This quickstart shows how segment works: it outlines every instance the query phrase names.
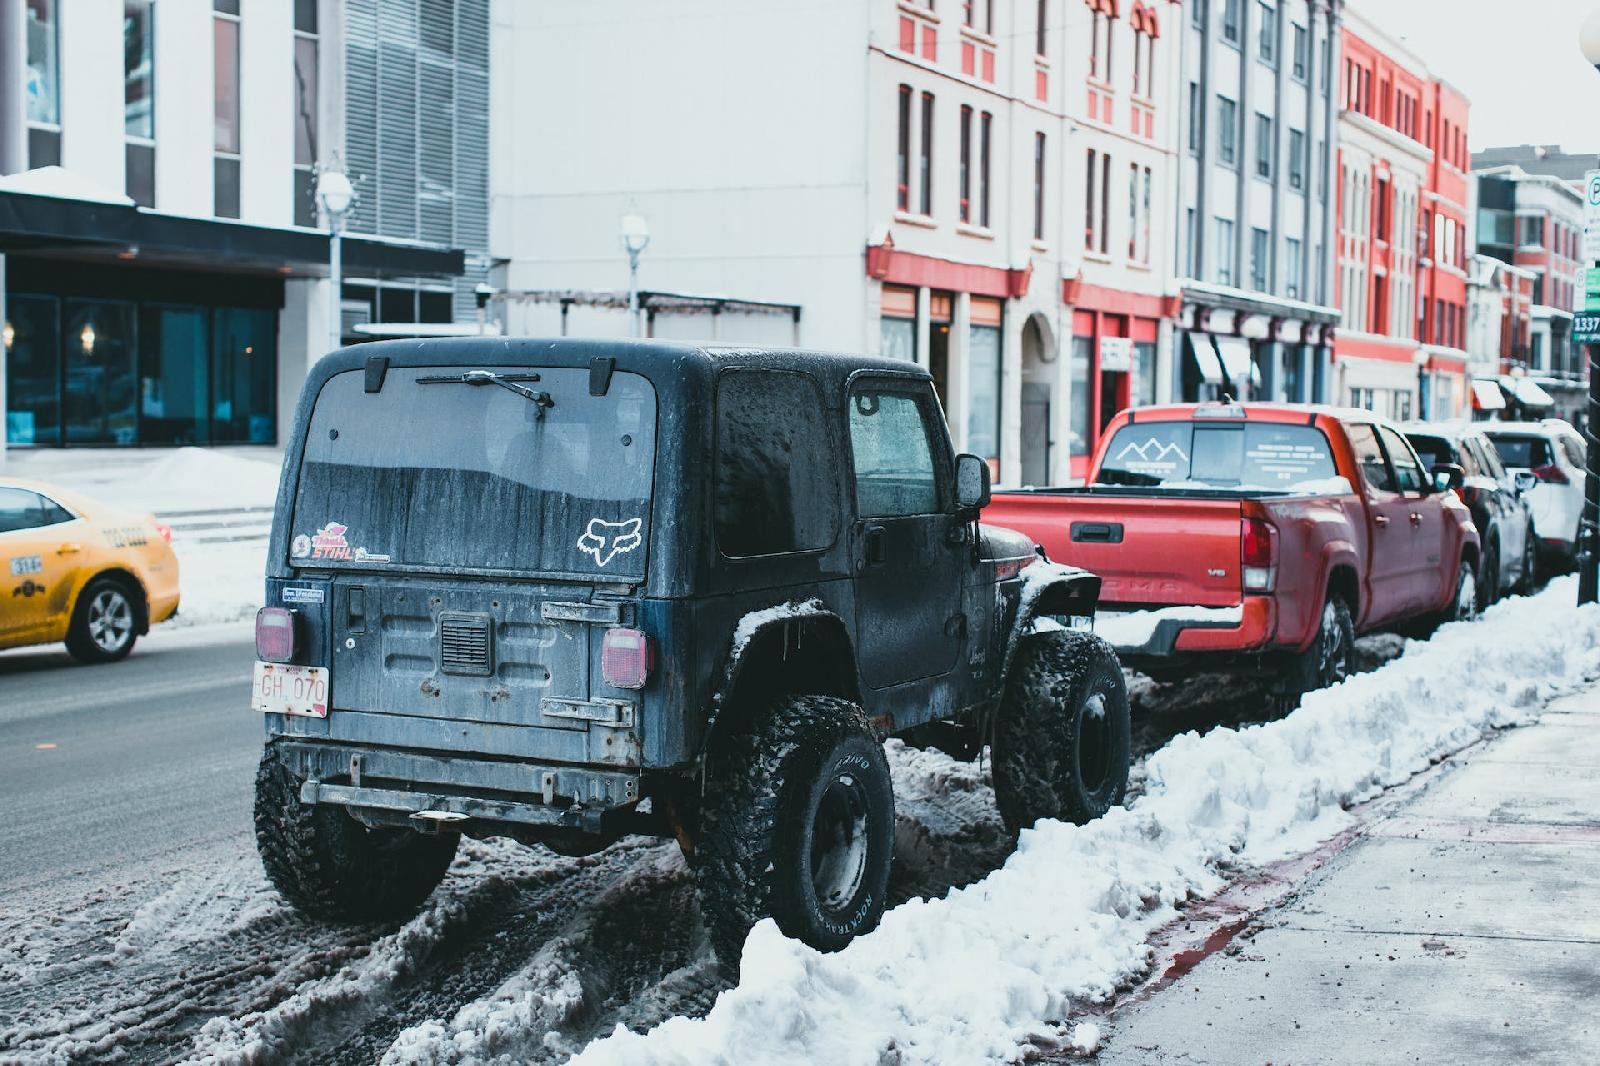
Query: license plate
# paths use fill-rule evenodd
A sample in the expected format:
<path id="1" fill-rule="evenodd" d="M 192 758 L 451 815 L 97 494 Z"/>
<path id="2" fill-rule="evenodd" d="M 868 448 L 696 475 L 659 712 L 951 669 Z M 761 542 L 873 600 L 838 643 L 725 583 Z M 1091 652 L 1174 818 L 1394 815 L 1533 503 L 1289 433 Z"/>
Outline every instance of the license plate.
<path id="1" fill-rule="evenodd" d="M 252 694 L 253 708 L 259 712 L 319 718 L 327 718 L 329 681 L 327 668 L 268 663 L 257 661 L 254 667 Z"/>

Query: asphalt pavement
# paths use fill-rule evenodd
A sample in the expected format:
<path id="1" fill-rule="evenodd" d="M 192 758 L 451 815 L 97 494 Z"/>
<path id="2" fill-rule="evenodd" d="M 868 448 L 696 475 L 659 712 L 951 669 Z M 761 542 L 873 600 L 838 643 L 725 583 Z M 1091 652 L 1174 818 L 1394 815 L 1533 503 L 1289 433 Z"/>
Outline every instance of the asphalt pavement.
<path id="1" fill-rule="evenodd" d="M 115 869 L 118 879 L 166 866 L 175 853 L 201 851 L 249 833 L 253 770 L 261 749 L 262 724 L 247 706 L 254 647 L 249 626 L 153 632 L 121 663 L 91 666 L 77 665 L 59 645 L 0 653 L 0 899 L 21 891 L 68 885 L 79 877 Z"/>
<path id="2" fill-rule="evenodd" d="M 1455 1063 L 1575 1064 L 1600 1062 L 1600 1022 L 1592 1007 L 1600 995 L 1600 915 L 1592 903 L 1600 893 L 1600 688 L 1554 703 L 1537 723 L 1460 754 L 1414 798 L 1375 819 L 1291 898 L 1174 982 L 1113 1012 L 1099 1066 L 1200 1066 Z"/>

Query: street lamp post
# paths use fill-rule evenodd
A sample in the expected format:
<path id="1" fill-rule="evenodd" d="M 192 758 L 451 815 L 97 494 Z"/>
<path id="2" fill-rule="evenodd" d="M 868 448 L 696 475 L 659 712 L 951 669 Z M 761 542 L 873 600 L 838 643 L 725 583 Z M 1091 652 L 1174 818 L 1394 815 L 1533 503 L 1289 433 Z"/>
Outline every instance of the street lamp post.
<path id="1" fill-rule="evenodd" d="M 637 337 L 641 335 L 639 319 L 639 300 L 637 280 L 639 257 L 651 241 L 646 219 L 634 212 L 629 212 L 620 219 L 620 238 L 629 260 L 629 298 L 630 336 Z"/>
<path id="2" fill-rule="evenodd" d="M 1600 368 L 1600 355 L 1595 344 L 1586 344 L 1582 345 L 1587 357 L 1589 389 L 1588 416 L 1583 431 L 1587 446 L 1586 457 L 1585 501 L 1580 532 L 1578 600 L 1580 604 L 1600 602 L 1600 527 L 1600 435 Z M 1600 9 L 1596 9 L 1585 20 L 1580 30 L 1579 43 L 1585 58 L 1600 71 Z"/>
<path id="3" fill-rule="evenodd" d="M 342 343 L 342 232 L 346 215 L 354 200 L 354 190 L 346 175 L 336 169 L 327 169 L 318 176 L 317 196 L 328 218 L 330 234 L 330 282 L 331 288 L 329 314 L 330 351 L 338 349 Z"/>

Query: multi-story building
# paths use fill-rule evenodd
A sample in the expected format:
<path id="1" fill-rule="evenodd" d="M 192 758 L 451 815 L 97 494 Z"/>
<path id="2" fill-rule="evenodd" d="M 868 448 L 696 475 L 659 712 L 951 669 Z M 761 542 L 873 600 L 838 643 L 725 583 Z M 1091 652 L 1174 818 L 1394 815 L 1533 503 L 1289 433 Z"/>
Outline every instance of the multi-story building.
<path id="1" fill-rule="evenodd" d="M 1506 395 L 1498 381 L 1509 365 L 1507 353 L 1528 350 L 1532 325 L 1534 272 L 1485 254 L 1474 254 L 1467 284 L 1467 331 L 1466 348 L 1471 391 L 1470 406 L 1474 417 L 1495 418 L 1506 409 Z"/>
<path id="2" fill-rule="evenodd" d="M 1467 100 L 1429 72 L 1424 62 L 1354 9 L 1347 11 L 1342 37 L 1338 170 L 1338 298 L 1343 317 L 1335 346 L 1337 400 L 1402 419 L 1455 417 L 1465 411 L 1469 392 L 1466 354 L 1467 212 Z"/>
<path id="3" fill-rule="evenodd" d="M 630 209 L 647 217 L 652 237 L 639 269 L 641 287 L 797 307 L 799 343 L 809 347 L 880 353 L 925 364 L 933 373 L 958 446 L 990 458 L 1002 483 L 1062 481 L 1082 466 L 1105 420 L 1122 404 L 1164 395 L 1169 374 L 1158 354 L 1171 313 L 1170 160 L 1176 126 L 1176 6 L 1111 0 L 876 0 L 834 8 L 707 1 L 689 13 L 640 0 L 596 8 L 507 4 L 499 44 L 519 60 L 497 65 L 495 89 L 507 151 L 495 160 L 492 253 L 507 263 L 498 279 L 507 291 L 620 289 L 627 276 L 616 219 Z M 573 83 L 586 86 L 559 108 L 513 111 L 515 101 L 541 99 Z M 621 122 L 646 105 L 650 122 Z"/>
<path id="4" fill-rule="evenodd" d="M 1181 182 L 1177 199 L 1179 264 L 1183 301 L 1175 387 L 1188 400 L 1223 394 L 1295 401 L 1326 399 L 1331 339 L 1339 320 L 1328 265 L 1334 236 L 1330 172 L 1337 135 L 1333 75 L 1342 7 L 1338 0 L 1196 0 L 1186 6 L 1183 29 Z"/>
<path id="5" fill-rule="evenodd" d="M 1582 256 L 1583 198 L 1576 185 L 1560 177 L 1528 172 L 1514 163 L 1487 167 L 1476 172 L 1477 251 L 1533 273 L 1531 328 L 1525 345 L 1503 350 L 1501 373 L 1533 375 L 1565 410 L 1582 407 L 1585 375 L 1581 348 L 1571 343 L 1572 319 L 1582 300 Z"/>
<path id="6" fill-rule="evenodd" d="M 0 0 L 0 293 L 3 297 L 5 439 L 14 446 L 275 443 L 308 366 L 329 344 L 328 233 L 316 228 L 315 174 L 330 164 L 348 169 L 360 195 L 343 252 L 347 276 L 370 282 L 399 278 L 410 301 L 394 315 L 412 321 L 429 313 L 418 279 L 438 279 L 448 313 L 471 305 L 470 287 L 462 289 L 463 245 L 481 248 L 487 207 L 485 181 L 472 179 L 488 153 L 485 124 L 488 0 L 402 0 L 384 4 L 381 23 L 374 0 Z"/>

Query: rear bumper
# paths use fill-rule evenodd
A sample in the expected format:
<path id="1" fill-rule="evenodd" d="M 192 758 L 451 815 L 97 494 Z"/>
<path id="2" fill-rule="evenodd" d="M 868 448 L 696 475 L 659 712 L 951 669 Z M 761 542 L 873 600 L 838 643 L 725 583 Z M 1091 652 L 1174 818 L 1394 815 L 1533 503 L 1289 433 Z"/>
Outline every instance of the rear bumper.
<path id="1" fill-rule="evenodd" d="M 276 747 L 281 759 L 304 780 L 301 802 L 331 804 L 405 819 L 418 815 L 446 816 L 446 820 L 528 827 L 562 828 L 599 833 L 606 813 L 635 803 L 642 796 L 639 772 L 552 764 L 473 758 L 314 741 L 279 740 Z"/>
<path id="2" fill-rule="evenodd" d="M 1276 629 L 1276 603 L 1272 596 L 1245 596 L 1237 611 L 1237 620 L 1167 619 L 1157 622 L 1148 638 L 1140 643 L 1123 645 L 1113 641 L 1113 646 L 1122 660 L 1136 667 L 1139 660 L 1162 660 L 1195 653 L 1225 655 L 1235 653 L 1254 653 L 1272 650 Z"/>

